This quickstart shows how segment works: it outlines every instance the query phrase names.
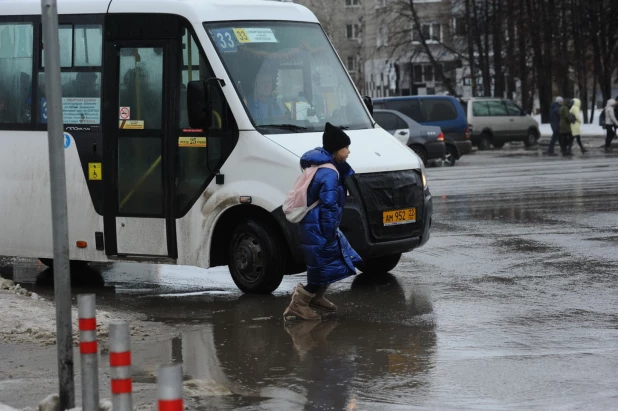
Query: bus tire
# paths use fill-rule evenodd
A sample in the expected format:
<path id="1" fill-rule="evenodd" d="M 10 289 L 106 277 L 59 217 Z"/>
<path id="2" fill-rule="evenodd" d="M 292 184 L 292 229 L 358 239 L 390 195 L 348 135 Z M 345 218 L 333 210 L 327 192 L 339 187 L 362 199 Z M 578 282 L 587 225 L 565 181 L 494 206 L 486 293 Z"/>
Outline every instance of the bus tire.
<path id="1" fill-rule="evenodd" d="M 362 266 L 358 267 L 363 273 L 372 274 L 384 274 L 388 273 L 394 269 L 397 265 L 402 255 L 401 253 L 396 254 L 378 257 L 368 258 L 364 258 Z"/>
<path id="2" fill-rule="evenodd" d="M 249 220 L 236 227 L 232 235 L 229 247 L 229 267 L 233 280 L 239 289 L 246 293 L 268 294 L 277 289 L 282 280 L 285 267 L 285 254 L 280 247 L 276 237 L 267 227 L 253 220 Z"/>

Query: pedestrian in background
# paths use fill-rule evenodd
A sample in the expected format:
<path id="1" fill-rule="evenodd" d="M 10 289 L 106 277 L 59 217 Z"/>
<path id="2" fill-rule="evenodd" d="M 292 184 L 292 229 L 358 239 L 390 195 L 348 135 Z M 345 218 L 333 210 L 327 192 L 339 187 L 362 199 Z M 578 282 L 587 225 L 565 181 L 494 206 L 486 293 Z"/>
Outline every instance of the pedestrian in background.
<path id="1" fill-rule="evenodd" d="M 349 137 L 342 129 L 327 122 L 323 136 L 323 146 L 307 152 L 301 157 L 300 164 L 302 169 L 327 163 L 333 164 L 338 171 L 328 168 L 321 168 L 317 170 L 307 191 L 307 206 L 319 200 L 319 204 L 308 213 L 300 223 L 300 237 L 307 266 L 307 285 L 297 284 L 292 294 L 291 302 L 284 312 L 284 319 L 320 320 L 321 316 L 312 309 L 327 313 L 337 311 L 337 306 L 323 297 L 330 284 L 356 274 L 356 265 L 362 263 L 360 256 L 353 250 L 343 233 L 339 229 L 347 194 L 346 179 L 355 173 L 346 160 L 350 152 L 349 147 L 351 141 Z"/>
<path id="2" fill-rule="evenodd" d="M 581 100 L 575 97 L 572 101 L 572 106 L 570 110 L 570 120 L 571 132 L 572 138 L 571 138 L 568 150 L 570 154 L 573 143 L 576 139 L 583 155 L 587 151 L 584 147 L 581 140 L 581 134 L 580 130 L 582 121 L 582 116 L 580 108 L 581 106 Z"/>
<path id="3" fill-rule="evenodd" d="M 569 100 L 565 98 L 561 107 L 560 106 L 559 117 L 559 129 L 560 133 L 559 142 L 561 149 L 561 155 L 566 156 L 571 155 L 569 145 L 571 141 L 571 125 L 569 119 L 570 110 L 569 109 Z"/>
<path id="4" fill-rule="evenodd" d="M 609 99 L 606 106 L 605 111 L 605 122 L 606 134 L 605 151 L 606 153 L 611 151 L 611 144 L 614 137 L 616 128 L 618 128 L 618 121 L 615 114 L 616 104 L 616 100 L 612 99 Z"/>
<path id="5" fill-rule="evenodd" d="M 550 108 L 550 120 L 552 132 L 552 136 L 548 148 L 547 155 L 551 156 L 555 156 L 554 149 L 556 142 L 558 142 L 560 135 L 560 108 L 563 103 L 563 98 L 559 95 L 552 104 Z"/>

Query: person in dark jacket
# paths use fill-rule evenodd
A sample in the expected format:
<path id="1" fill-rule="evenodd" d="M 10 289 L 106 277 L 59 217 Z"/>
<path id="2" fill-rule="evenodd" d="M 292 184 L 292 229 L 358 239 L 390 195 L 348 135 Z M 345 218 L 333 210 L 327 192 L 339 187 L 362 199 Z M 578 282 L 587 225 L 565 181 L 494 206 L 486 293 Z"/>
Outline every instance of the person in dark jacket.
<path id="1" fill-rule="evenodd" d="M 556 142 L 558 142 L 560 134 L 560 109 L 563 103 L 563 98 L 559 95 L 552 104 L 550 108 L 550 120 L 552 132 L 552 136 L 549 145 L 548 150 L 546 154 L 551 156 L 555 155 L 554 149 Z"/>
<path id="2" fill-rule="evenodd" d="M 327 163 L 333 164 L 339 172 L 328 168 L 318 169 L 307 191 L 307 204 L 310 205 L 320 199 L 319 205 L 311 210 L 300 223 L 300 237 L 307 266 L 307 285 L 298 284 L 293 291 L 291 302 L 284 312 L 284 319 L 320 320 L 321 316 L 312 309 L 324 312 L 334 312 L 338 308 L 323 296 L 330 284 L 356 274 L 355 266 L 362 262 L 361 258 L 352 248 L 339 228 L 347 194 L 346 179 L 355 173 L 346 160 L 350 152 L 349 147 L 351 140 L 343 130 L 326 122 L 323 138 L 323 146 L 307 152 L 301 157 L 300 164 L 302 169 Z"/>
<path id="3" fill-rule="evenodd" d="M 572 137 L 571 132 L 571 124 L 569 120 L 569 114 L 570 112 L 568 99 L 565 100 L 560 108 L 559 114 L 560 116 L 559 123 L 560 139 L 559 144 L 560 142 L 561 152 L 563 156 L 571 155 L 569 148 L 570 146 Z"/>

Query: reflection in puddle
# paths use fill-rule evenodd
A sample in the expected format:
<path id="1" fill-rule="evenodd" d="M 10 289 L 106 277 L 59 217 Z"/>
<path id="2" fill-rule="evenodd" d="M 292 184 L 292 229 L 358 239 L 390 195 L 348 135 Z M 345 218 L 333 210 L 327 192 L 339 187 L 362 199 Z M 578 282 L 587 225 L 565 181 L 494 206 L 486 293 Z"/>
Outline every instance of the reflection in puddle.
<path id="1" fill-rule="evenodd" d="M 227 310 L 215 310 L 216 302 L 203 307 L 213 315 L 208 324 L 184 332 L 178 337 L 168 342 L 167 358 L 159 360 L 183 364 L 185 396 L 200 409 L 211 409 L 210 398 L 215 397 L 233 407 L 255 405 L 262 409 L 363 409 L 362 402 L 408 404 L 411 399 L 421 394 L 417 391 L 428 385 L 427 371 L 431 368 L 436 340 L 433 321 L 417 322 L 416 326 L 406 325 L 418 317 L 432 315 L 431 306 L 422 296 L 414 295 L 408 299 L 394 276 L 357 276 L 350 289 L 331 294 L 340 307 L 340 315 L 318 322 L 284 323 L 280 315 L 285 300 L 264 296 L 244 296 L 235 303 L 227 300 Z"/>

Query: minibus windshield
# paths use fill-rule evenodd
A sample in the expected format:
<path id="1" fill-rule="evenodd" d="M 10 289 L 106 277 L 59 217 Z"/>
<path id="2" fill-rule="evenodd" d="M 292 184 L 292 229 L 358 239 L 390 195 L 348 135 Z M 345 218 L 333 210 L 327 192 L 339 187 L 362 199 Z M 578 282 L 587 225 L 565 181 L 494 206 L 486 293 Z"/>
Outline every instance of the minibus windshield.
<path id="1" fill-rule="evenodd" d="M 270 22 L 203 23 L 220 56 L 245 108 L 257 129 L 266 134 L 323 131 L 326 122 L 348 129 L 366 129 L 372 127 L 372 123 L 350 79 L 320 26 L 314 23 Z"/>

